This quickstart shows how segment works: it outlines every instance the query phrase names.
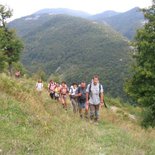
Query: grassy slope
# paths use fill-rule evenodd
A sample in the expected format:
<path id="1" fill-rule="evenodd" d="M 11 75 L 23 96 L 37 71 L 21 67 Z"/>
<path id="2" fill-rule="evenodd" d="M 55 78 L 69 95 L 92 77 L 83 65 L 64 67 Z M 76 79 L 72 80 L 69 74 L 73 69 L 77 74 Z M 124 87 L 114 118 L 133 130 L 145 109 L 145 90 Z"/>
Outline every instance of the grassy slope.
<path id="1" fill-rule="evenodd" d="M 59 104 L 52 101 L 46 93 L 46 89 L 40 97 L 34 90 L 35 81 L 23 79 L 18 80 L 12 79 L 4 75 L 0 75 L 0 138 L 1 136 L 0 145 L 0 153 L 7 155 L 25 155 L 23 154 L 49 155 L 53 154 L 60 155 L 66 154 L 67 155 L 73 154 L 80 155 L 92 155 L 96 154 L 117 155 L 142 155 L 146 154 L 153 155 L 155 152 L 155 132 L 152 128 L 147 131 L 140 128 L 137 122 L 131 120 L 121 112 L 115 113 L 109 110 L 102 109 L 100 122 L 98 126 L 89 123 L 84 120 L 80 120 L 77 115 L 73 115 L 72 111 L 65 112 Z M 139 109 L 120 105 L 119 101 L 106 98 L 106 101 L 110 104 L 119 105 L 122 111 L 139 113 Z"/>

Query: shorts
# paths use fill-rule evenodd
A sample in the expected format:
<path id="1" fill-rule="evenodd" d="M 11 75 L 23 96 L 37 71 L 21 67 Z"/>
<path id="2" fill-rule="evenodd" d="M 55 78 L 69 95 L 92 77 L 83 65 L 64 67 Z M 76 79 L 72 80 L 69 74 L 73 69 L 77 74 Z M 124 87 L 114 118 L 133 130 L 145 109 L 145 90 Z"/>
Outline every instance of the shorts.
<path id="1" fill-rule="evenodd" d="M 61 94 L 61 98 L 64 99 L 68 98 L 67 97 L 67 95 L 65 94 Z"/>
<path id="2" fill-rule="evenodd" d="M 84 103 L 86 102 L 79 102 L 78 105 L 80 109 L 84 109 L 86 104 Z"/>
<path id="3" fill-rule="evenodd" d="M 55 97 L 59 97 L 59 94 L 57 93 L 55 93 Z"/>

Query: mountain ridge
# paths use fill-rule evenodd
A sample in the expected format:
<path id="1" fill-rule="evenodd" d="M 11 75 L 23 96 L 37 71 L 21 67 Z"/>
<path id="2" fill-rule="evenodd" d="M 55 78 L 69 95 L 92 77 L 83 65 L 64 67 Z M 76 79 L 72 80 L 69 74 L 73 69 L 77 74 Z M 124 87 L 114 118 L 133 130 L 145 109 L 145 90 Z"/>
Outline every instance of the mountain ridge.
<path id="1" fill-rule="evenodd" d="M 120 14 L 120 12 L 117 12 L 112 10 L 108 10 L 103 12 L 90 16 L 89 18 L 91 19 L 95 19 L 93 20 L 100 18 L 106 18 Z"/>
<path id="2" fill-rule="evenodd" d="M 136 33 L 137 29 L 141 28 L 143 26 L 143 22 L 145 21 L 143 13 L 140 10 L 140 8 L 136 7 L 132 9 L 122 13 L 120 13 L 110 17 L 98 16 L 96 16 L 96 20 L 94 17 L 93 20 L 103 23 L 101 22 L 105 22 L 108 24 L 117 31 L 121 33 L 123 35 L 127 37 L 128 39 L 133 40 Z"/>
<path id="3" fill-rule="evenodd" d="M 23 17 L 19 19 L 17 19 L 11 22 L 12 23 L 19 22 L 17 21 L 22 19 L 24 19 L 22 20 L 32 21 L 37 20 L 41 17 L 45 17 L 48 15 L 52 16 L 53 15 L 67 15 L 75 17 L 79 17 L 96 22 L 104 24 L 107 24 L 117 31 L 125 37 L 129 39 L 129 40 L 133 40 L 137 30 L 143 26 L 145 22 L 144 16 L 143 14 L 138 7 L 133 8 L 125 12 L 121 12 L 121 13 L 114 11 L 110 10 L 106 11 L 93 15 L 91 15 L 82 11 L 67 9 L 66 8 L 44 9 L 38 11 L 31 15 Z M 30 25 L 32 25 L 31 21 Z"/>
<path id="4" fill-rule="evenodd" d="M 75 10 L 64 8 L 45 8 L 47 9 L 42 9 L 32 14 L 37 15 L 48 14 L 52 15 L 57 14 L 62 14 L 69 15 L 77 17 L 81 17 L 86 18 L 90 16 L 90 14 L 83 11 Z"/>

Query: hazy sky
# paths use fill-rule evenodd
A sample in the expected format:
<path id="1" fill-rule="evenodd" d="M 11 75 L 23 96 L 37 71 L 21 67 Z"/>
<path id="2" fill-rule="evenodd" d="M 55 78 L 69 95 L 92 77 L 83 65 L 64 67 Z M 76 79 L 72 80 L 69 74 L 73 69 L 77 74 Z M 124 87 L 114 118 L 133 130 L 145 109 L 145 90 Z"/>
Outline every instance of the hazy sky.
<path id="1" fill-rule="evenodd" d="M 29 15 L 41 9 L 48 8 L 69 8 L 71 9 L 84 11 L 89 13 L 92 14 L 100 13 L 107 10 L 112 10 L 120 12 L 123 12 L 131 9 L 137 6 L 141 8 L 147 7 L 151 5 L 152 0 L 0 0 L 0 4 L 6 5 L 13 9 L 13 15 L 12 19 L 18 18 L 24 16 Z"/>

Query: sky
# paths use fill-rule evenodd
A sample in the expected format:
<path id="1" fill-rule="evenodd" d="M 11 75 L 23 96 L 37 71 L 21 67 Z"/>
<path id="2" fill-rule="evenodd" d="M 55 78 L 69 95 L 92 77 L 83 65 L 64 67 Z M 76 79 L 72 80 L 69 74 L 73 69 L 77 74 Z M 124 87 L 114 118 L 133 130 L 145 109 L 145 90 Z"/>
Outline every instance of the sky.
<path id="1" fill-rule="evenodd" d="M 6 5 L 10 8 L 13 9 L 13 13 L 12 20 L 18 18 L 32 14 L 37 11 L 46 8 L 68 8 L 70 9 L 83 11 L 91 14 L 95 14 L 103 12 L 109 10 L 111 10 L 119 12 L 124 12 L 129 10 L 137 6 L 141 8 L 147 7 L 151 5 L 152 0 L 0 0 L 0 4 L 5 5 Z"/>

